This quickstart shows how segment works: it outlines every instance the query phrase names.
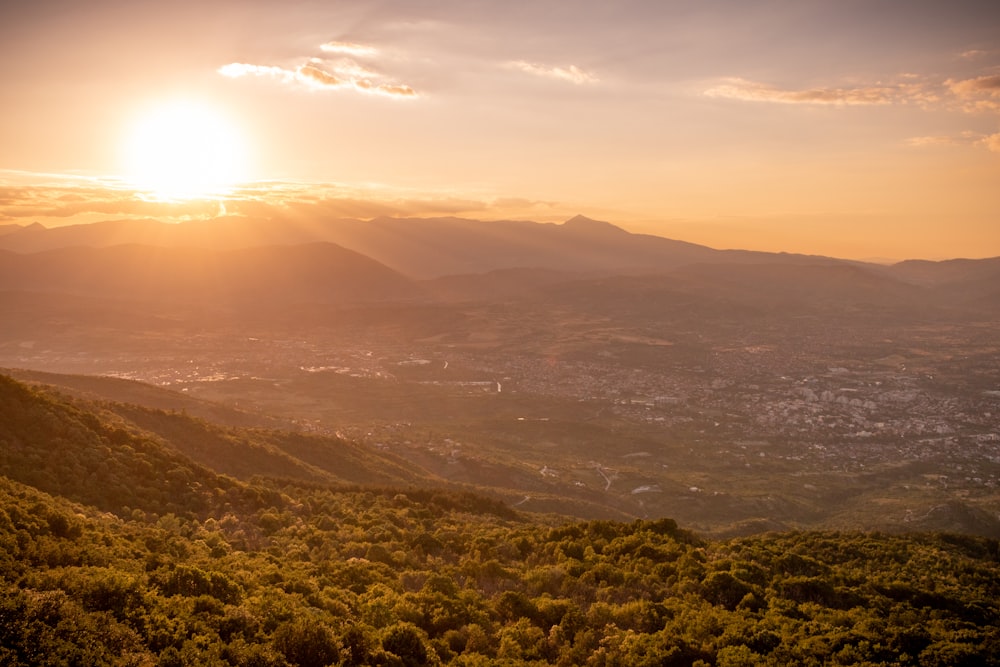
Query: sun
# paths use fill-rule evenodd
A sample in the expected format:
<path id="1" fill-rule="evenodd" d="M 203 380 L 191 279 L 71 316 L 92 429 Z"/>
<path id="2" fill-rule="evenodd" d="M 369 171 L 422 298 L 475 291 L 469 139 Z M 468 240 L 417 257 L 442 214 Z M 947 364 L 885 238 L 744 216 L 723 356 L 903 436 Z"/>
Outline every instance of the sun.
<path id="1" fill-rule="evenodd" d="M 125 163 L 126 179 L 130 185 L 160 200 L 208 198 L 223 195 L 246 177 L 246 144 L 236 125 L 212 107 L 192 101 L 174 101 L 159 105 L 145 113 L 132 127 L 125 144 Z"/>

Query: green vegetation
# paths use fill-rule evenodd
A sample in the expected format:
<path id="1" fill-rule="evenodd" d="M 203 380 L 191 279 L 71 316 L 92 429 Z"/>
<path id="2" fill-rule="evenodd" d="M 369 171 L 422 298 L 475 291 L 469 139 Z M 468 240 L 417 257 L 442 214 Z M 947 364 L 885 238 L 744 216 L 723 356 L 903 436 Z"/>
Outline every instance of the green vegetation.
<path id="1" fill-rule="evenodd" d="M 942 534 L 786 533 L 708 542 L 668 520 L 565 522 L 557 518 L 523 515 L 486 496 L 428 486 L 338 486 L 325 476 L 241 479 L 218 474 L 116 412 L 70 401 L 0 377 L 0 662 L 6 665 L 222 665 L 245 666 L 561 664 L 565 665 L 1000 665 L 1000 542 L 985 538 Z M 133 417 L 182 439 L 184 423 L 135 409 Z M 263 432 L 253 445 L 279 453 L 283 437 Z M 237 447 L 219 430 L 220 446 Z"/>

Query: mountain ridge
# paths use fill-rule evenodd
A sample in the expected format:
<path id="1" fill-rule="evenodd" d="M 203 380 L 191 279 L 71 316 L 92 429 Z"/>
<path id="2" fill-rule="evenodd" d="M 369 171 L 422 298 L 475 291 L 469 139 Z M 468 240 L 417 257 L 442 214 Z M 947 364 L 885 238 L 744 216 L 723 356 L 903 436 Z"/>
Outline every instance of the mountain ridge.
<path id="1" fill-rule="evenodd" d="M 480 271 L 416 280 L 367 255 L 327 241 L 227 249 L 126 244 L 101 247 L 66 247 L 25 254 L 0 249 L 0 288 L 4 301 L 21 311 L 30 306 L 29 293 L 40 294 L 39 307 L 58 294 L 73 298 L 111 300 L 94 306 L 115 311 L 115 304 L 208 307 L 234 313 L 289 313 L 302 307 L 382 303 L 530 300 L 599 287 L 596 293 L 624 303 L 634 301 L 631 292 L 684 294 L 711 303 L 728 301 L 754 307 L 805 309 L 881 308 L 891 311 L 993 312 L 1000 307 L 1000 259 L 960 260 L 942 263 L 914 262 L 888 267 L 813 257 L 786 256 L 775 262 L 770 255 L 717 254 L 702 258 L 689 254 L 687 261 L 613 269 L 615 254 L 588 258 L 587 242 L 573 260 L 555 265 L 490 268 L 478 260 Z M 431 248 L 412 254 L 410 258 L 461 253 L 460 243 L 451 249 Z M 641 310 L 656 307 L 656 299 L 634 304 Z"/>
<path id="2" fill-rule="evenodd" d="M 22 229 L 0 236 L 0 249 L 24 254 L 77 246 L 101 247 L 130 244 L 172 247 L 181 246 L 226 249 L 271 245 L 291 245 L 319 241 L 334 243 L 367 256 L 413 278 L 424 279 L 513 268 L 542 268 L 571 271 L 653 271 L 694 262 L 723 261 L 815 261 L 811 256 L 739 250 L 720 250 L 689 242 L 630 232 L 611 223 L 578 215 L 560 224 L 510 220 L 486 221 L 454 217 L 424 218 L 379 217 L 368 220 L 336 218 L 326 219 L 222 217 L 210 220 L 169 224 L 150 219 L 136 220 L 116 220 L 46 229 Z M 844 261 L 824 257 L 819 261 Z"/>
<path id="3" fill-rule="evenodd" d="M 981 281 L 1000 275 L 1000 258 L 942 260 L 907 260 L 889 265 L 817 255 L 716 248 L 655 235 L 631 232 L 615 224 L 578 214 L 561 223 L 543 223 L 521 220 L 484 221 L 458 217 L 416 218 L 380 216 L 369 220 L 345 218 L 249 218 L 230 216 L 171 224 L 148 218 L 140 220 L 114 220 L 49 228 L 36 224 L 18 227 L 0 235 L 0 251 L 29 254 L 73 247 L 102 248 L 127 244 L 222 251 L 269 246 L 293 246 L 319 242 L 330 243 L 355 252 L 412 279 L 424 280 L 513 269 L 539 269 L 577 273 L 654 273 L 694 264 L 841 264 L 867 267 L 903 280 L 929 287 L 949 282 Z"/>

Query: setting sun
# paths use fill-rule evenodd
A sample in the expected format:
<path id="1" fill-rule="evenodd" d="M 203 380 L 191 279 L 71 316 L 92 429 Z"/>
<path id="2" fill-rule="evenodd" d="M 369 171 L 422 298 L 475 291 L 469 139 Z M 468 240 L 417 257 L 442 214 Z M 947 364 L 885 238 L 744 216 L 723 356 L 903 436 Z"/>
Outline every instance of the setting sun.
<path id="1" fill-rule="evenodd" d="M 191 199 L 222 194 L 246 176 L 245 169 L 246 152 L 244 140 L 231 122 L 211 107 L 191 102 L 173 102 L 157 108 L 146 114 L 133 126 L 130 134 L 126 137 L 125 156 L 126 179 L 134 186 L 164 200 Z"/>

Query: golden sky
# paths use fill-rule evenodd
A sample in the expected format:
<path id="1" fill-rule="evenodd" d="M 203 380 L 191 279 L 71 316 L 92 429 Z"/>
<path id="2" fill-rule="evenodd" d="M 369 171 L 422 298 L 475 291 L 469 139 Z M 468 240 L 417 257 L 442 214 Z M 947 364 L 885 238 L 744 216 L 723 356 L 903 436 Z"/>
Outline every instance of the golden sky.
<path id="1" fill-rule="evenodd" d="M 639 231 L 710 245 L 864 258 L 1000 256 L 1000 2 L 964 0 L 560 1 L 263 1 L 38 0 L 3 4 L 0 22 L 0 223 L 59 225 L 135 216 L 181 220 L 219 215 L 412 216 L 450 215 L 559 221 L 580 213 Z"/>

